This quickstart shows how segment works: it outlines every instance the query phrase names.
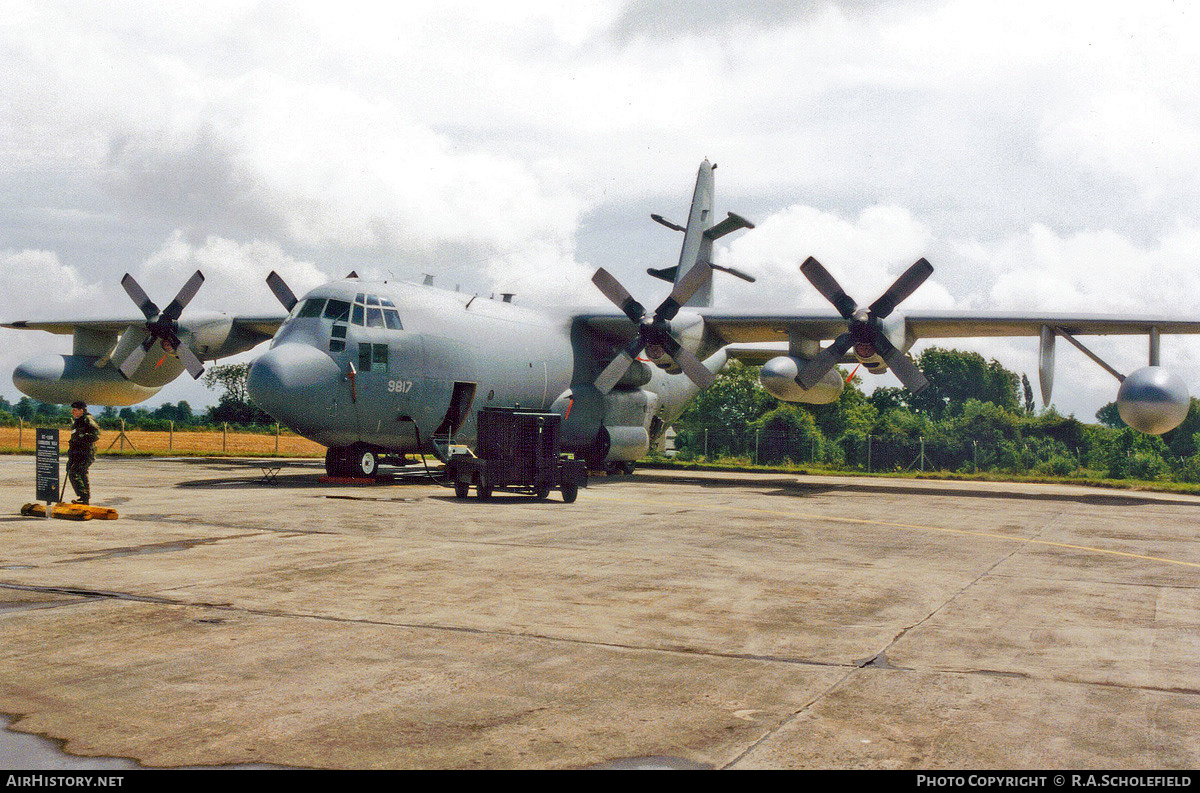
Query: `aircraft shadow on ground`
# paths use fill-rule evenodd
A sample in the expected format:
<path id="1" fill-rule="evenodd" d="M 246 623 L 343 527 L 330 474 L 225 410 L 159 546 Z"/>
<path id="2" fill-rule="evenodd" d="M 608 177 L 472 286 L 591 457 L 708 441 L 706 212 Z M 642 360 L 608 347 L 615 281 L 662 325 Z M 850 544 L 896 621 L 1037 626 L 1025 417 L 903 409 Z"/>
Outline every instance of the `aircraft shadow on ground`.
<path id="1" fill-rule="evenodd" d="M 1065 502 L 1096 506 L 1133 506 L 1168 505 L 1200 508 L 1200 500 L 1159 495 L 1147 496 L 1130 493 L 1052 492 L 1026 487 L 1019 491 L 970 486 L 958 481 L 922 480 L 920 485 L 906 485 L 848 479 L 837 483 L 803 482 L 789 474 L 748 478 L 743 475 L 724 478 L 719 476 L 665 475 L 657 472 L 649 475 L 615 476 L 592 476 L 587 488 L 600 489 L 631 484 L 672 486 L 684 484 L 711 489 L 751 489 L 768 496 L 803 498 L 824 495 L 834 491 L 897 496 L 924 496 Z M 441 484 L 436 478 L 438 469 L 432 469 L 433 479 L 422 469 L 388 471 L 374 484 L 328 482 L 321 464 L 312 462 L 284 463 L 272 479 L 262 472 L 270 463 L 238 460 L 216 464 L 228 472 L 227 476 L 182 481 L 175 486 L 184 489 L 311 489 L 341 487 L 348 493 L 368 493 L 378 487 Z M 526 494 L 498 491 L 492 497 L 503 499 L 530 499 Z M 203 460 L 210 468 L 215 466 L 211 460 Z M 448 492 L 443 498 L 458 500 Z M 557 490 L 548 499 L 556 500 Z"/>
<path id="2" fill-rule="evenodd" d="M 1086 492 L 1074 493 L 1052 492 L 1029 489 L 1017 491 L 965 486 L 961 480 L 923 480 L 921 485 L 888 484 L 847 479 L 844 483 L 811 483 L 795 480 L 792 475 L 787 475 L 788 481 L 773 479 L 754 480 L 743 478 L 685 477 L 657 477 L 663 483 L 696 485 L 708 488 L 730 488 L 751 489 L 768 484 L 773 485 L 772 489 L 761 491 L 765 495 L 788 497 L 809 497 L 837 491 L 867 494 L 952 497 L 1069 502 L 1098 506 L 1133 506 L 1164 505 L 1200 507 L 1200 500 L 1172 497 L 1168 495 L 1145 496 L 1129 493 L 1102 493 Z"/>

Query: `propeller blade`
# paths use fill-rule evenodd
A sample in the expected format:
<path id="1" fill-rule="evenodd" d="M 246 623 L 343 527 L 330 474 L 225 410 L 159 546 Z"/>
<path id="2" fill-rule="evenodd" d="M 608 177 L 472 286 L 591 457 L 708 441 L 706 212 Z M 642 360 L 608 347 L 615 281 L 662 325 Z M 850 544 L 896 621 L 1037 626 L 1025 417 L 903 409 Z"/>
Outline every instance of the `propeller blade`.
<path id="1" fill-rule="evenodd" d="M 151 321 L 158 317 L 160 312 L 157 306 L 148 296 L 132 276 L 127 272 L 121 280 L 121 284 L 127 293 L 143 313 L 147 320 Z"/>
<path id="2" fill-rule="evenodd" d="M 680 347 L 671 353 L 672 357 L 686 375 L 702 390 L 715 383 L 716 377 L 698 358 L 685 348 Z"/>
<path id="3" fill-rule="evenodd" d="M 595 387 L 603 394 L 608 394 L 618 383 L 632 365 L 634 361 L 645 345 L 640 336 L 630 344 L 620 350 L 617 355 L 600 374 L 594 382 Z"/>
<path id="4" fill-rule="evenodd" d="M 857 307 L 855 301 L 847 295 L 830 273 L 814 257 L 809 257 L 800 267 L 801 271 L 815 288 L 834 305 L 843 318 L 850 319 Z"/>
<path id="5" fill-rule="evenodd" d="M 908 390 L 915 394 L 919 392 L 929 385 L 928 380 L 913 361 L 901 350 L 893 345 L 879 328 L 872 326 L 871 340 L 876 350 L 884 360 L 888 367 Z"/>
<path id="6" fill-rule="evenodd" d="M 127 379 L 131 379 L 132 375 L 135 373 L 142 363 L 148 351 L 149 343 L 153 341 L 154 336 L 148 336 L 143 342 L 132 349 L 125 359 L 117 364 L 118 371 Z"/>
<path id="7" fill-rule="evenodd" d="M 897 305 L 913 293 L 933 272 L 933 267 L 927 260 L 921 258 L 903 273 L 885 293 L 872 304 L 869 309 L 869 315 L 882 319 L 890 315 Z"/>
<path id="8" fill-rule="evenodd" d="M 138 324 L 128 327 L 113 350 L 106 356 L 97 361 L 96 366 L 101 367 L 111 362 L 114 366 L 118 366 L 125 361 L 134 347 L 139 345 L 145 340 L 147 333 L 144 325 Z"/>
<path id="9" fill-rule="evenodd" d="M 203 374 L 205 370 L 204 366 L 191 349 L 187 342 L 182 342 L 176 350 L 177 355 L 183 363 L 189 373 L 195 379 L 199 379 Z"/>
<path id="10" fill-rule="evenodd" d="M 297 302 L 297 298 L 284 281 L 275 271 L 271 271 L 267 277 L 266 282 L 273 293 L 289 313 Z"/>
<path id="11" fill-rule="evenodd" d="M 640 323 L 646 312 L 644 307 L 634 299 L 626 289 L 610 274 L 603 268 L 599 268 L 592 278 L 593 282 L 608 299 L 616 305 L 635 323 Z"/>
<path id="12" fill-rule="evenodd" d="M 849 333 L 843 333 L 807 363 L 797 376 L 797 381 L 803 388 L 808 389 L 812 388 L 819 383 L 826 373 L 833 369 L 853 344 L 853 336 Z"/>
<path id="13" fill-rule="evenodd" d="M 889 368 L 909 391 L 915 394 L 921 391 L 929 385 L 928 380 L 913 361 L 901 350 L 893 348 L 892 354 L 883 356 Z"/>
<path id="14" fill-rule="evenodd" d="M 173 321 L 177 320 L 183 310 L 195 295 L 205 279 L 201 271 L 197 270 L 180 290 L 176 296 L 162 313 L 161 317 Z"/>
<path id="15" fill-rule="evenodd" d="M 656 320 L 669 321 L 677 315 L 680 309 L 695 292 L 711 279 L 711 266 L 703 262 L 697 262 L 675 285 L 671 293 L 665 301 L 657 308 L 654 316 Z"/>

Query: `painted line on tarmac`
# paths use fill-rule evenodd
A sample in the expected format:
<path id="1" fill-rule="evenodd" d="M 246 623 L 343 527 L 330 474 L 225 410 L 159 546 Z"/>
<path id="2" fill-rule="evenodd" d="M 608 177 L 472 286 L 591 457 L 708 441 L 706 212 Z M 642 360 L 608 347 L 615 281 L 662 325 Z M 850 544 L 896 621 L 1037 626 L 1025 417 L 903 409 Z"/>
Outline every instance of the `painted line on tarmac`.
<path id="1" fill-rule="evenodd" d="M 816 520 L 917 531 L 942 533 L 1034 545 L 1155 562 L 1198 569 L 1200 564 L 1166 558 L 1067 543 L 927 525 L 819 514 L 794 512 L 753 507 L 740 507 L 717 505 L 709 507 L 699 507 L 694 503 L 687 504 L 600 496 L 590 496 L 624 503 L 715 511 L 750 512 L 796 519 Z"/>

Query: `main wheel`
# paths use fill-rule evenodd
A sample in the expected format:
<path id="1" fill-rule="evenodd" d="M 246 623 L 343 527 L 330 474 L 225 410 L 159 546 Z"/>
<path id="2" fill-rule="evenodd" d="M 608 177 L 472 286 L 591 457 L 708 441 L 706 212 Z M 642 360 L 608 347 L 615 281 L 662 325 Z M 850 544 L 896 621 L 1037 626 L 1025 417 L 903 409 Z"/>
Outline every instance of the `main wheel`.
<path id="1" fill-rule="evenodd" d="M 563 484 L 561 489 L 564 503 L 572 503 L 576 500 L 578 489 L 577 485 L 573 484 Z"/>
<path id="2" fill-rule="evenodd" d="M 456 497 L 462 499 L 467 498 L 469 493 L 470 483 L 465 481 L 458 481 L 456 480 L 454 484 L 454 489 Z"/>
<path id="3" fill-rule="evenodd" d="M 538 485 L 535 491 L 535 497 L 540 500 L 544 500 L 548 498 L 551 488 L 547 485 Z"/>

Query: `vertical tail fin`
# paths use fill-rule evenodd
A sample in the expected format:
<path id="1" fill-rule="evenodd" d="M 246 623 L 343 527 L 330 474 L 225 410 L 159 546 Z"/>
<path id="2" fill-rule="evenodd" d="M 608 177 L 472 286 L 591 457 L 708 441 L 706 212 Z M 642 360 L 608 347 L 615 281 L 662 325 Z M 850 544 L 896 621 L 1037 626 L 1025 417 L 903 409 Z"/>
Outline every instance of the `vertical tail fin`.
<path id="1" fill-rule="evenodd" d="M 718 224 L 713 225 L 714 167 L 707 159 L 700 164 L 686 228 L 679 226 L 655 214 L 651 215 L 652 219 L 671 229 L 684 232 L 684 239 L 678 265 L 672 268 L 648 269 L 648 273 L 658 278 L 678 284 L 699 261 L 712 265 L 712 247 L 715 240 L 733 231 L 744 228 L 753 228 L 753 224 L 732 212 Z M 712 282 L 710 277 L 692 296 L 684 305 L 695 306 L 709 306 L 712 302 Z M 745 280 L 754 281 L 752 277 L 732 268 L 715 267 Z"/>
<path id="2" fill-rule="evenodd" d="M 699 168 L 679 261 L 673 282 L 678 283 L 688 271 L 694 267 L 698 261 L 711 262 L 712 241 L 705 233 L 712 224 L 712 210 L 714 194 L 714 167 L 706 158 Z M 703 286 L 699 288 L 686 303 L 692 306 L 710 306 L 712 301 L 712 283 L 710 278 Z"/>

